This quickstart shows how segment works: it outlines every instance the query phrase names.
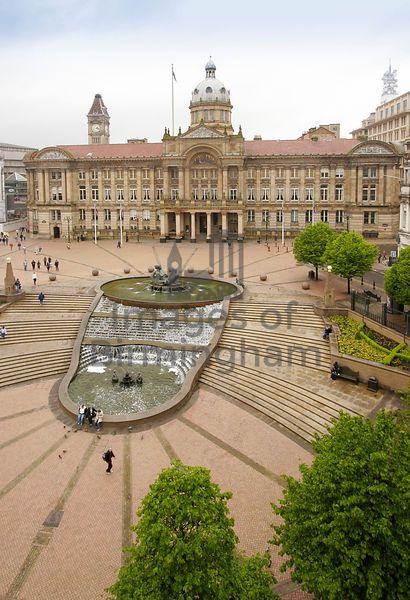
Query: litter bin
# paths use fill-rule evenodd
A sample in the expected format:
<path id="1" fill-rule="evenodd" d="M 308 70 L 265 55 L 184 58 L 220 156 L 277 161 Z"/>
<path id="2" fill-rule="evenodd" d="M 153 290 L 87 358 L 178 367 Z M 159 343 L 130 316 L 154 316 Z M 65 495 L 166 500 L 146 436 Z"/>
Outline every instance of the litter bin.
<path id="1" fill-rule="evenodd" d="M 367 387 L 368 390 L 372 391 L 377 392 L 379 388 L 378 380 L 373 376 L 370 376 L 368 380 Z"/>

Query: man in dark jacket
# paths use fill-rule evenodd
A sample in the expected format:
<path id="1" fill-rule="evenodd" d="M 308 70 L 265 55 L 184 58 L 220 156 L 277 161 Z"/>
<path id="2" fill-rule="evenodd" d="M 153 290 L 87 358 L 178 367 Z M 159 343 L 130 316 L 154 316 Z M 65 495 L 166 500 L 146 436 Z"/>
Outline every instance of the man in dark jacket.
<path id="1" fill-rule="evenodd" d="M 115 456 L 112 450 L 112 448 L 108 448 L 108 450 L 104 453 L 103 457 L 104 459 L 107 463 L 107 467 L 106 471 L 107 473 L 111 473 L 112 467 L 112 458 L 115 458 Z"/>

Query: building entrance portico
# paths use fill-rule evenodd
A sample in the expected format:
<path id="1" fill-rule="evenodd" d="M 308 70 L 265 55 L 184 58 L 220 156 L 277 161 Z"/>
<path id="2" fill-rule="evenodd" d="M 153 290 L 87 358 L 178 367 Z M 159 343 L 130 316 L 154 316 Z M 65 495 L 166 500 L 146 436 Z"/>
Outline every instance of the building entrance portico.
<path id="1" fill-rule="evenodd" d="M 243 238 L 243 216 L 241 212 L 210 211 L 173 211 L 165 212 L 160 214 L 161 233 L 161 239 L 164 243 L 167 239 L 174 239 L 179 243 L 182 239 L 189 240 L 194 243 L 199 239 L 206 239 L 208 242 L 221 240 L 225 241 L 229 238 L 236 238 L 241 242 Z"/>

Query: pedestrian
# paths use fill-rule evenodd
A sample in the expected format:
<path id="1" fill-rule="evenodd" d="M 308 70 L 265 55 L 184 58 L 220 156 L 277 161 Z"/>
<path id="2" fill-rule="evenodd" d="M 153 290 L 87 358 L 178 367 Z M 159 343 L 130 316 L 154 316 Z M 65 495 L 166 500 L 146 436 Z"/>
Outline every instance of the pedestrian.
<path id="1" fill-rule="evenodd" d="M 23 265 L 24 271 L 28 271 L 27 270 L 28 263 L 26 259 L 23 260 Z"/>
<path id="2" fill-rule="evenodd" d="M 71 247 L 70 244 L 71 243 L 67 243 L 67 248 L 69 251 Z"/>
<path id="3" fill-rule="evenodd" d="M 382 262 L 381 261 L 382 256 L 380 253 L 378 256 L 378 263 Z"/>
<path id="4" fill-rule="evenodd" d="M 7 332 L 6 327 L 4 325 L 2 327 L 1 326 L 0 335 L 2 339 L 6 338 Z"/>
<path id="5" fill-rule="evenodd" d="M 45 267 L 47 264 L 47 258 L 45 255 L 43 259 L 44 265 Z"/>
<path id="6" fill-rule="evenodd" d="M 77 425 L 82 426 L 84 421 L 85 413 L 86 406 L 83 404 L 79 406 L 77 418 Z"/>
<path id="7" fill-rule="evenodd" d="M 41 264 L 39 259 L 37 262 L 37 267 L 40 271 L 41 267 Z"/>
<path id="8" fill-rule="evenodd" d="M 104 461 L 107 462 L 107 467 L 106 472 L 110 474 L 113 466 L 112 462 L 112 458 L 115 458 L 115 456 L 112 450 L 112 448 L 108 448 L 108 450 L 102 456 Z"/>
<path id="9" fill-rule="evenodd" d="M 98 409 L 96 413 L 95 423 L 97 431 L 100 431 L 101 429 L 102 424 L 103 420 L 103 413 L 102 409 Z"/>
<path id="10" fill-rule="evenodd" d="M 42 251 L 42 249 L 41 245 L 38 249 L 38 250 L 39 255 Z"/>
<path id="11" fill-rule="evenodd" d="M 59 271 L 59 263 L 58 259 L 56 259 L 54 264 L 55 266 L 56 271 Z"/>
<path id="12" fill-rule="evenodd" d="M 37 280 L 37 274 L 34 272 L 32 276 L 33 284 L 35 287 Z"/>
<path id="13" fill-rule="evenodd" d="M 121 248 L 121 242 L 119 239 L 117 242 L 117 248 Z"/>
<path id="14" fill-rule="evenodd" d="M 19 240 L 17 246 L 18 244 L 18 249 L 20 252 L 21 248 L 21 243 Z"/>
<path id="15" fill-rule="evenodd" d="M 33 271 L 35 270 L 36 264 L 35 260 L 33 259 L 31 262 L 32 267 Z"/>
<path id="16" fill-rule="evenodd" d="M 23 250 L 24 254 L 26 254 L 26 250 L 27 250 L 26 246 L 23 246 Z"/>
<path id="17" fill-rule="evenodd" d="M 49 263 L 48 262 L 46 266 L 48 273 L 50 270 L 51 264 Z"/>
<path id="18" fill-rule="evenodd" d="M 85 413 L 85 418 L 88 419 L 88 422 L 90 426 L 93 424 L 93 421 L 96 415 L 96 411 L 94 406 L 89 406 L 91 407 L 87 407 Z"/>
<path id="19" fill-rule="evenodd" d="M 40 305 L 43 305 L 44 304 L 45 296 L 43 292 L 41 291 L 39 295 L 38 294 L 38 299 L 40 303 Z"/>
<path id="20" fill-rule="evenodd" d="M 13 242 L 10 242 L 9 247 L 10 245 L 10 250 L 13 250 Z"/>
<path id="21" fill-rule="evenodd" d="M 19 278 L 16 278 L 15 283 L 15 287 L 17 292 L 20 291 L 22 286 L 20 281 Z"/>

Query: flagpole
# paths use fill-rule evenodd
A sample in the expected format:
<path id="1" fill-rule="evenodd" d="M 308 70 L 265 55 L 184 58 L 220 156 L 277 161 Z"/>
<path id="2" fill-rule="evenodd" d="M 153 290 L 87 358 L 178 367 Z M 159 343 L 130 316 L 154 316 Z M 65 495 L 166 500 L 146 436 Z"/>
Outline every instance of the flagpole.
<path id="1" fill-rule="evenodd" d="M 174 137 L 174 78 L 173 63 L 171 66 L 171 73 L 172 93 L 172 134 Z"/>

